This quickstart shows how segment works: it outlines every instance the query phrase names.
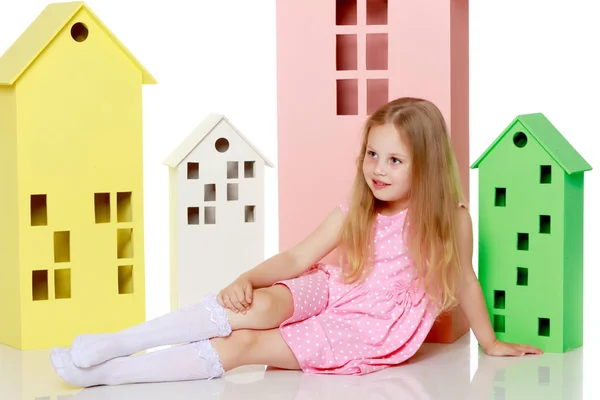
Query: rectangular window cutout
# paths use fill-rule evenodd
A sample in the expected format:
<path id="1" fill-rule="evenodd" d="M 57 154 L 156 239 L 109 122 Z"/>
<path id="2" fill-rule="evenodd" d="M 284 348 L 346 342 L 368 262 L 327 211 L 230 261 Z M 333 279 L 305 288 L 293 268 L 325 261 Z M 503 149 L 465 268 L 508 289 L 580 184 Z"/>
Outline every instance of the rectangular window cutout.
<path id="1" fill-rule="evenodd" d="M 367 70 L 388 70 L 388 33 L 374 33 L 366 35 L 366 66 Z"/>
<path id="2" fill-rule="evenodd" d="M 552 180 L 551 166 L 549 165 L 542 165 L 540 169 L 540 183 L 545 184 L 550 184 Z"/>
<path id="3" fill-rule="evenodd" d="M 117 192 L 117 222 L 132 222 L 132 192 Z"/>
<path id="4" fill-rule="evenodd" d="M 66 299 L 71 298 L 71 269 L 58 269 L 54 271 L 55 297 L 57 299 Z"/>
<path id="5" fill-rule="evenodd" d="M 128 258 L 134 258 L 133 239 L 133 231 L 132 227 L 127 229 L 117 229 L 117 256 L 119 259 Z"/>
<path id="6" fill-rule="evenodd" d="M 234 201 L 239 200 L 239 195 L 238 184 L 236 183 L 230 183 L 232 184 L 227 184 L 227 200 L 230 201 Z"/>
<path id="7" fill-rule="evenodd" d="M 199 179 L 199 163 L 195 162 L 188 162 L 187 165 L 187 179 Z"/>
<path id="8" fill-rule="evenodd" d="M 358 115 L 358 79 L 338 79 L 336 93 L 337 101 L 337 115 Z"/>
<path id="9" fill-rule="evenodd" d="M 204 187 L 204 201 L 216 201 L 216 184 L 205 184 Z"/>
<path id="10" fill-rule="evenodd" d="M 517 249 L 526 251 L 529 250 L 529 235 L 526 233 L 518 233 L 517 244 Z"/>
<path id="11" fill-rule="evenodd" d="M 548 318 L 539 318 L 538 321 L 538 335 L 541 336 L 549 337 L 550 335 L 550 319 Z"/>
<path id="12" fill-rule="evenodd" d="M 255 221 L 255 206 L 251 205 L 249 206 L 245 206 L 245 222 L 250 223 L 256 222 Z"/>
<path id="13" fill-rule="evenodd" d="M 216 224 L 216 207 L 212 206 L 208 206 L 210 207 L 204 207 L 204 223 L 207 224 Z"/>
<path id="14" fill-rule="evenodd" d="M 493 317 L 494 327 L 494 331 L 500 333 L 504 333 L 505 331 L 505 316 L 503 315 L 494 315 Z"/>
<path id="15" fill-rule="evenodd" d="M 336 37 L 336 70 L 340 71 L 345 70 L 357 70 L 357 34 L 338 34 Z"/>
<path id="16" fill-rule="evenodd" d="M 539 231 L 540 233 L 545 234 L 550 234 L 551 232 L 551 217 L 548 215 L 540 215 L 539 226 L 540 224 Z"/>
<path id="17" fill-rule="evenodd" d="M 367 0 L 367 7 L 366 11 L 367 25 L 387 25 L 388 13 L 388 0 Z"/>
<path id="18" fill-rule="evenodd" d="M 48 270 L 38 270 L 36 271 L 32 271 L 32 289 L 33 301 L 47 300 L 49 299 L 48 288 Z"/>
<path id="19" fill-rule="evenodd" d="M 254 178 L 255 176 L 255 161 L 247 161 L 245 162 L 244 163 L 244 177 L 247 178 Z"/>
<path id="20" fill-rule="evenodd" d="M 118 294 L 131 294 L 134 292 L 133 281 L 133 265 L 119 265 L 118 268 Z"/>
<path id="21" fill-rule="evenodd" d="M 494 308 L 497 309 L 505 309 L 505 291 L 503 290 L 495 290 L 494 293 Z"/>
<path id="22" fill-rule="evenodd" d="M 94 196 L 95 218 L 95 223 L 110 223 L 110 193 L 95 193 Z"/>
<path id="23" fill-rule="evenodd" d="M 367 112 L 369 115 L 374 113 L 380 107 L 388 102 L 388 79 L 367 79 Z"/>
<path id="24" fill-rule="evenodd" d="M 54 233 L 54 263 L 70 262 L 70 231 L 59 231 Z"/>
<path id="25" fill-rule="evenodd" d="M 520 286 L 527 286 L 528 284 L 528 269 L 523 267 L 517 267 L 517 285 Z"/>
<path id="26" fill-rule="evenodd" d="M 357 25 L 357 0 L 336 0 L 336 25 Z"/>
<path id="27" fill-rule="evenodd" d="M 31 195 L 30 202 L 31 226 L 45 226 L 48 224 L 47 215 L 47 196 L 44 194 L 38 194 L 36 195 Z"/>
<path id="28" fill-rule="evenodd" d="M 239 176 L 239 163 L 234 161 L 228 161 L 227 164 L 227 179 L 237 179 Z"/>
<path id="29" fill-rule="evenodd" d="M 538 368 L 538 385 L 549 385 L 550 383 L 550 367 L 540 366 Z"/>
<path id="30" fill-rule="evenodd" d="M 495 206 L 498 207 L 506 207 L 506 188 L 495 188 Z"/>
<path id="31" fill-rule="evenodd" d="M 188 225 L 198 225 L 199 223 L 199 207 L 188 207 Z"/>

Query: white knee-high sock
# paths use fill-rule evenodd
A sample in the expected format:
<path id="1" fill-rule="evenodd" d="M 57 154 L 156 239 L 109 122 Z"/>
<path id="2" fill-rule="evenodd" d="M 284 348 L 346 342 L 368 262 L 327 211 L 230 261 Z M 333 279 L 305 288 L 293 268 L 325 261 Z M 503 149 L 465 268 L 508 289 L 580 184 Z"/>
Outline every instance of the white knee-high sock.
<path id="1" fill-rule="evenodd" d="M 217 302 L 215 294 L 208 294 L 200 302 L 174 311 L 154 319 L 116 333 L 90 334 L 77 336 L 74 340 L 70 352 L 73 363 L 79 368 L 87 368 L 117 357 L 127 356 L 154 347 L 193 342 L 211 338 L 228 336 L 232 331 L 224 308 Z"/>
<path id="2" fill-rule="evenodd" d="M 54 348 L 51 353 L 51 362 L 58 375 L 65 381 L 74 386 L 85 387 L 103 385 L 118 385 L 130 383 L 144 383 L 182 381 L 217 378 L 223 375 L 224 371 L 217 353 L 209 340 L 204 340 L 144 354 L 116 358 L 88 368 L 80 368 L 74 365 L 68 348 Z"/>

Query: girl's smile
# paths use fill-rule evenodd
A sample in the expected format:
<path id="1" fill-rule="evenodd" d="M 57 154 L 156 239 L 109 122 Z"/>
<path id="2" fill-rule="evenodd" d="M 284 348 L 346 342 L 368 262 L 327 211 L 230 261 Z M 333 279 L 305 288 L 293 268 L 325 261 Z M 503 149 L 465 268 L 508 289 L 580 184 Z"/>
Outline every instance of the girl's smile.
<path id="1" fill-rule="evenodd" d="M 374 189 L 382 189 L 387 187 L 391 185 L 388 183 L 387 183 L 377 180 L 374 179 L 372 180 Z"/>

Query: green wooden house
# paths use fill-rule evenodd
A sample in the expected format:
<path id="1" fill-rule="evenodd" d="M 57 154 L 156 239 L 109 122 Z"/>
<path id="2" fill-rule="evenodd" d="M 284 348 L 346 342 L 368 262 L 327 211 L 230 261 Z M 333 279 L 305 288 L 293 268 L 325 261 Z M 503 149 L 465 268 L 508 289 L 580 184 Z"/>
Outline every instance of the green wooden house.
<path id="1" fill-rule="evenodd" d="M 511 123 L 470 168 L 479 168 L 479 278 L 495 333 L 500 340 L 534 345 L 548 352 L 561 353 L 582 346 L 583 336 L 583 268 L 584 172 L 593 169 L 589 165 L 542 113 L 519 115 Z"/>

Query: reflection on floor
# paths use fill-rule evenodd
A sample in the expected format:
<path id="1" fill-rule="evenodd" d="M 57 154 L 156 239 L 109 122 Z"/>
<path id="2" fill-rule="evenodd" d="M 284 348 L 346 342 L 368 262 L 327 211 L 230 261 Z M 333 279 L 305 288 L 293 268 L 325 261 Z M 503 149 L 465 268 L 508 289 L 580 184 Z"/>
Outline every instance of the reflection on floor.
<path id="1" fill-rule="evenodd" d="M 49 350 L 21 351 L 0 345 L 0 400 L 108 400 L 113 399 L 142 400 L 243 399 L 247 400 L 264 399 L 290 400 L 337 399 L 349 400 L 384 399 L 414 399 L 418 400 L 441 399 L 449 400 L 482 399 L 506 400 L 523 399 L 561 399 L 582 400 L 583 348 L 563 354 L 548 354 L 518 358 L 502 358 L 485 356 L 477 349 L 472 337 L 466 335 L 455 343 L 448 345 L 426 344 L 409 363 L 383 371 L 361 377 L 351 376 L 325 376 L 307 375 L 300 372 L 275 370 L 261 366 L 249 366 L 230 371 L 224 378 L 207 381 L 125 385 L 112 387 L 106 386 L 83 389 L 70 387 L 56 376 L 49 362 Z"/>

